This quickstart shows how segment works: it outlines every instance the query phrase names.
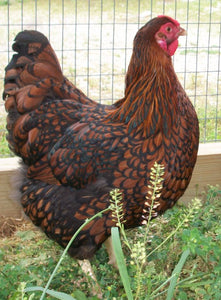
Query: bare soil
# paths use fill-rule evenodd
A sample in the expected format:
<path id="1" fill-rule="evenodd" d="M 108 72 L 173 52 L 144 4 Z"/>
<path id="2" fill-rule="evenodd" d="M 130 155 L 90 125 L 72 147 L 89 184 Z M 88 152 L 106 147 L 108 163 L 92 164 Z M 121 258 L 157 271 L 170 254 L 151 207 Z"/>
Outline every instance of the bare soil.
<path id="1" fill-rule="evenodd" d="M 28 220 L 22 219 L 16 219 L 14 218 L 1 216 L 0 223 L 0 239 L 11 237 L 12 237 L 17 230 L 27 230 L 28 227 L 32 226 L 30 222 Z"/>

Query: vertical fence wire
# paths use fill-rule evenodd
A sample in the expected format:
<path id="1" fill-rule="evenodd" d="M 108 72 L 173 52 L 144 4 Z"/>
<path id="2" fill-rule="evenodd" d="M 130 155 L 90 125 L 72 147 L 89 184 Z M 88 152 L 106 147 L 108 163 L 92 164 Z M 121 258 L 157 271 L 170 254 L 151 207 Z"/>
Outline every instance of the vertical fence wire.
<path id="1" fill-rule="evenodd" d="M 10 48 L 10 26 L 9 19 L 10 21 L 9 8 L 9 2 L 8 0 L 7 9 L 7 24 L 6 28 L 7 32 L 7 51 L 8 49 L 7 54 L 7 61 L 9 61 L 10 55 L 9 46 Z"/>
<path id="2" fill-rule="evenodd" d="M 209 28 L 208 32 L 207 49 L 207 68 L 206 81 L 206 85 L 205 102 L 205 114 L 204 121 L 205 127 L 203 139 L 205 140 L 206 139 L 207 131 L 207 118 L 208 100 L 208 94 L 209 90 L 208 86 L 209 82 L 209 78 L 210 60 L 210 56 L 209 54 L 210 50 L 210 46 L 211 24 L 211 20 L 212 4 L 212 0 L 210 0 L 209 13 Z"/>
<path id="3" fill-rule="evenodd" d="M 87 15 L 87 69 L 86 73 L 87 74 L 86 76 L 88 85 L 87 83 L 87 95 L 89 94 L 89 90 L 90 74 L 90 20 L 91 22 L 90 17 L 90 0 L 88 0 L 87 6 L 88 4 Z"/>
<path id="4" fill-rule="evenodd" d="M 23 17 L 23 13 L 24 15 L 23 8 L 23 0 L 21 2 L 21 30 L 23 30 L 23 22 L 24 24 Z"/>
<path id="5" fill-rule="evenodd" d="M 125 42 L 124 46 L 126 50 L 128 47 L 127 43 L 128 27 L 128 0 L 126 2 L 125 15 L 126 19 L 125 17 Z M 127 57 L 125 52 L 125 61 L 124 68 L 126 71 L 127 65 Z M 138 3 L 139 5 L 139 0 Z"/>
<path id="6" fill-rule="evenodd" d="M 102 27 L 103 21 L 103 1 L 100 1 L 100 25 L 99 23 L 100 27 L 99 26 L 100 30 L 100 39 L 99 48 L 100 46 L 99 53 L 99 57 L 100 55 L 99 62 L 99 99 L 101 99 L 102 91 L 102 83 L 101 85 L 102 79 L 102 60 L 103 52 L 102 54 L 103 40 L 103 25 Z"/>
<path id="7" fill-rule="evenodd" d="M 65 17 L 64 2 L 66 1 L 62 0 L 62 13 L 61 26 L 62 24 L 61 29 L 62 29 L 61 36 L 61 66 L 63 70 L 64 67 L 64 29 Z"/>
<path id="8" fill-rule="evenodd" d="M 74 40 L 74 50 L 75 48 L 74 55 L 74 84 L 76 85 L 77 69 L 76 60 L 77 62 L 77 54 L 76 50 L 77 46 L 77 38 L 76 38 Z M 75 19 L 74 26 L 74 33 L 75 37 L 78 37 L 77 36 L 77 10 L 78 12 L 77 4 L 77 0 L 75 0 L 75 12 L 74 21 Z"/>
<path id="9" fill-rule="evenodd" d="M 184 78 L 183 83 L 184 89 L 186 88 L 187 76 L 187 55 L 185 55 L 184 64 Z M 186 6 L 187 4 L 186 13 L 186 30 L 188 33 L 189 23 L 189 0 L 188 0 Z M 185 49 L 187 49 L 187 43 L 188 39 L 186 39 L 185 44 Z"/>
<path id="10" fill-rule="evenodd" d="M 48 3 L 48 37 L 49 41 L 51 37 L 50 27 L 51 21 L 51 0 L 49 0 Z"/>
<path id="11" fill-rule="evenodd" d="M 196 64 L 195 71 L 195 81 L 194 98 L 194 106 L 196 106 L 197 89 L 197 84 L 198 74 L 197 69 L 198 71 L 198 62 L 199 46 L 199 40 L 200 24 L 200 0 L 199 0 L 198 5 L 198 9 L 197 16 L 198 14 L 197 26 L 196 43 L 196 53 L 195 60 L 196 58 L 195 63 Z"/>
<path id="12" fill-rule="evenodd" d="M 11 45 L 16 34 L 20 31 L 26 29 L 36 29 L 44 33 L 49 39 L 57 54 L 65 75 L 85 93 L 94 100 L 110 104 L 123 96 L 124 88 L 124 78 L 131 54 L 133 43 L 133 38 L 137 30 L 151 18 L 161 14 L 169 15 L 177 19 L 188 32 L 188 36 L 180 41 L 180 46 L 173 59 L 176 72 L 188 95 L 196 108 L 200 123 L 201 142 L 221 141 L 221 105 L 220 70 L 221 66 L 220 57 L 221 40 L 220 5 L 217 1 L 195 0 L 168 1 L 164 0 L 130 0 L 58 0 L 54 1 L 48 0 L 25 0 L 17 1 L 9 0 L 0 2 L 0 33 L 3 37 L 0 42 L 0 90 L 3 91 L 4 68 L 12 54 Z M 2 101 L 0 107 L 0 139 L 5 133 L 5 113 Z"/>
<path id="13" fill-rule="evenodd" d="M 221 54 L 221 33 L 219 36 L 219 47 L 218 64 L 217 81 L 217 86 L 216 103 L 216 112 L 215 116 L 216 120 L 215 125 L 215 140 L 218 140 L 218 123 L 220 118 L 218 113 L 221 107 L 221 103 L 219 103 L 219 97 L 221 93 L 221 86 L 220 84 L 221 80 L 220 76 L 221 64 L 221 58 L 220 60 Z M 220 34 L 221 32 L 221 22 L 219 27 L 220 29 Z"/>
<path id="14" fill-rule="evenodd" d="M 38 4 L 37 0 L 35 0 L 35 10 L 34 8 L 35 14 L 35 24 L 34 22 L 35 26 L 34 25 L 35 29 L 36 30 L 37 30 L 38 18 Z"/>
<path id="15" fill-rule="evenodd" d="M 111 87 L 112 85 L 111 92 L 111 98 L 114 99 L 114 82 L 115 70 L 114 72 L 115 64 L 115 59 L 114 61 L 115 55 L 115 28 L 116 24 L 115 17 L 115 12 L 116 0 L 114 0 L 113 3 L 113 21 L 112 38 L 112 50 L 113 48 L 112 53 L 112 68 Z"/>

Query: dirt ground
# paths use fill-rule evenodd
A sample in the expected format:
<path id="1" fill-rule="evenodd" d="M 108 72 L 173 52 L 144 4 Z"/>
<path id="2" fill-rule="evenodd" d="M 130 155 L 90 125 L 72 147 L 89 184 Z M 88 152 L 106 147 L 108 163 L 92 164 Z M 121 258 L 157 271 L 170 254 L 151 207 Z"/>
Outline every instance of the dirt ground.
<path id="1" fill-rule="evenodd" d="M 33 227 L 33 226 L 28 220 L 22 219 L 18 219 L 7 217 L 1 216 L 0 219 L 0 239 L 11 237 L 17 230 L 24 230 L 30 227 L 30 226 Z"/>

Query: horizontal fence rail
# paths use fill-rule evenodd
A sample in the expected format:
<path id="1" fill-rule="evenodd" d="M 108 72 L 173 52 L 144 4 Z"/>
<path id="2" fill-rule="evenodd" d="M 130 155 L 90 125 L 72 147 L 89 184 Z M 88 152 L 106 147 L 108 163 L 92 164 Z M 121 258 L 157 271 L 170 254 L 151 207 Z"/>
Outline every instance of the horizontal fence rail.
<path id="1" fill-rule="evenodd" d="M 130 58 L 132 49 L 133 39 L 138 29 L 150 19 L 158 15 L 165 14 L 177 19 L 187 31 L 189 35 L 180 38 L 180 45 L 173 59 L 175 69 L 180 80 L 196 109 L 200 123 L 200 142 L 210 142 L 221 141 L 221 80 L 220 76 L 221 66 L 220 56 L 221 48 L 221 5 L 220 1 L 194 0 L 163 0 L 148 1 L 144 0 L 67 0 L 42 0 L 0 1 L 0 90 L 3 90 L 4 69 L 13 54 L 11 48 L 15 35 L 20 31 L 26 29 L 35 29 L 40 31 L 48 37 L 58 57 L 65 75 L 91 98 L 102 103 L 110 104 L 123 96 L 125 75 Z M 4 103 L 0 100 L 0 139 L 1 143 L 0 158 L 11 154 L 7 151 L 7 143 L 5 139 L 5 118 Z"/>

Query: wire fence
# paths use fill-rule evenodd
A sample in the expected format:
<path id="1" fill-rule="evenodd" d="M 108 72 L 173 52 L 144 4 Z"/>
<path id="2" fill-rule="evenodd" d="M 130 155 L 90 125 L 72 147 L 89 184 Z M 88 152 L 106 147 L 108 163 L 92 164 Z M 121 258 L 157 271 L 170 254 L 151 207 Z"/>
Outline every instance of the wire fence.
<path id="1" fill-rule="evenodd" d="M 177 19 L 188 32 L 188 36 L 180 38 L 180 45 L 173 59 L 175 69 L 180 80 L 196 109 L 200 123 L 200 142 L 207 142 L 221 141 L 221 81 L 220 77 L 221 65 L 220 55 L 221 49 L 221 2 L 217 0 L 149 0 L 40 0 L 6 1 L 0 0 L 0 76 L 1 82 L 0 89 L 3 90 L 4 67 L 12 56 L 11 45 L 16 34 L 23 29 L 35 29 L 44 33 L 49 39 L 57 54 L 65 75 L 91 98 L 100 102 L 109 104 L 123 96 L 124 88 L 124 78 L 131 55 L 133 39 L 138 29 L 150 19 L 158 15 L 165 14 Z M 1 100 L 0 109 L 0 134 L 3 140 L 5 133 L 5 121 L 4 104 Z M 0 150 L 0 157 L 3 155 Z"/>

